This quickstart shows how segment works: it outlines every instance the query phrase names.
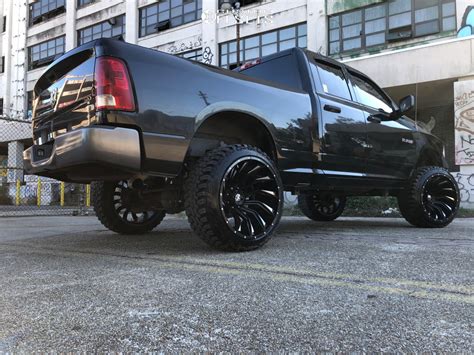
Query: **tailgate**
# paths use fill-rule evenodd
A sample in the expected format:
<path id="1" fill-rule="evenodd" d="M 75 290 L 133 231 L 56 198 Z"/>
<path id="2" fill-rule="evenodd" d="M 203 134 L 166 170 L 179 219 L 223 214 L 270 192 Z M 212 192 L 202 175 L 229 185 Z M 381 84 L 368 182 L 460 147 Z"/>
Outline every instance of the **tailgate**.
<path id="1" fill-rule="evenodd" d="M 93 48 L 89 48 L 54 62 L 41 77 L 34 88 L 35 96 L 33 107 L 33 138 L 37 144 L 43 144 L 62 134 L 80 127 L 88 126 L 95 120 L 94 95 L 94 75 L 95 57 Z"/>

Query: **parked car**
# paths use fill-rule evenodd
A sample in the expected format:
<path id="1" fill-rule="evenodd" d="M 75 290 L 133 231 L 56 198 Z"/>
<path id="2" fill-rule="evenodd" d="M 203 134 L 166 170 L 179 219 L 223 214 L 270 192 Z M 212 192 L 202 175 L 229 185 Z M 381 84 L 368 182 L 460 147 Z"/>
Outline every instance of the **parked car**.
<path id="1" fill-rule="evenodd" d="M 100 39 L 81 46 L 67 53 L 51 64 L 37 82 L 34 90 L 33 127 L 34 145 L 25 151 L 24 157 L 28 172 L 71 182 L 93 183 L 93 203 L 98 218 L 109 229 L 119 233 L 136 234 L 150 231 L 160 224 L 167 213 L 173 214 L 185 210 L 192 228 L 199 237 L 214 248 L 238 251 L 255 249 L 267 242 L 278 225 L 282 212 L 284 190 L 297 194 L 300 208 L 307 217 L 316 221 L 332 221 L 343 213 L 347 195 L 388 195 L 398 197 L 401 214 L 416 227 L 444 227 L 452 221 L 459 207 L 459 192 L 456 182 L 446 169 L 442 142 L 404 115 L 414 106 L 414 96 L 408 96 L 397 104 L 367 76 L 337 61 L 306 50 L 294 48 L 247 63 L 233 71 L 187 60 L 157 51 L 108 39 Z"/>

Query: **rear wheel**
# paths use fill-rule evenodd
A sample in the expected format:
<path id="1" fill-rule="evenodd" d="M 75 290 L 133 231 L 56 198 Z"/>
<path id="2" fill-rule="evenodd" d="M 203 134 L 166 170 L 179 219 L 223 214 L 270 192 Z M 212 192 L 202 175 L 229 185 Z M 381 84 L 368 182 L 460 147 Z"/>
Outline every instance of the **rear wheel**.
<path id="1" fill-rule="evenodd" d="M 447 170 L 440 167 L 432 166 L 417 169 L 408 183 L 404 191 L 399 195 L 398 200 L 400 211 L 403 217 L 411 224 L 418 227 L 433 228 L 446 226 L 452 222 L 456 215 L 459 208 L 460 199 L 458 186 L 455 180 Z"/>
<path id="2" fill-rule="evenodd" d="M 150 231 L 160 224 L 166 214 L 164 210 L 156 211 L 151 211 L 140 206 L 140 199 L 137 189 L 133 188 L 127 181 L 120 181 L 118 182 L 95 182 L 92 186 L 92 198 L 95 212 L 98 218 L 105 227 L 115 232 L 122 234 L 142 234 Z"/>
<path id="3" fill-rule="evenodd" d="M 241 251 L 256 249 L 267 242 L 280 221 L 282 210 L 282 197 L 283 189 L 281 180 L 274 164 L 265 153 L 254 147 L 243 145 L 231 145 L 215 149 L 199 160 L 190 172 L 185 184 L 185 200 L 186 212 L 192 228 L 201 239 L 212 247 L 224 250 Z"/>
<path id="4" fill-rule="evenodd" d="M 334 220 L 340 216 L 344 210 L 346 203 L 346 197 L 344 196 L 334 195 L 326 193 L 315 193 L 313 194 L 303 194 L 298 196 L 298 206 L 305 216 L 315 221 L 330 221 Z"/>

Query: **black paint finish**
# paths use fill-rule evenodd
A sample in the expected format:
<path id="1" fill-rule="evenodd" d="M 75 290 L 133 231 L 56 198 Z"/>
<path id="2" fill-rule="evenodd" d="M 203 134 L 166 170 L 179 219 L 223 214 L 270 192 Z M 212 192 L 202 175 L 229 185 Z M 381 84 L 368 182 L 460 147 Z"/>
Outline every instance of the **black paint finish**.
<path id="1" fill-rule="evenodd" d="M 35 145 L 52 144 L 56 135 L 85 126 L 96 124 L 119 126 L 138 130 L 141 138 L 142 162 L 140 172 L 158 176 L 173 177 L 181 174 L 184 161 L 194 152 L 204 151 L 209 142 L 245 142 L 248 137 L 267 137 L 270 141 L 261 148 L 276 158 L 286 190 L 310 189 L 343 190 L 348 194 L 368 193 L 381 190 L 391 192 L 401 187 L 418 164 L 445 165 L 441 141 L 419 128 L 407 117 L 378 123 L 368 121 L 369 116 L 377 111 L 358 102 L 347 68 L 338 62 L 301 49 L 292 49 L 263 58 L 252 70 L 232 71 L 183 59 L 161 52 L 109 39 L 99 39 L 70 51 L 50 65 L 35 87 L 34 128 Z M 94 72 L 94 59 L 105 55 L 125 60 L 132 81 L 137 112 L 95 112 L 93 89 L 65 108 L 44 111 L 44 106 L 55 100 L 64 100 L 60 93 L 65 78 L 73 74 L 78 77 L 89 78 Z M 343 70 L 350 96 L 343 98 L 332 95 L 322 84 L 315 67 L 320 60 Z M 231 117 L 224 127 L 232 125 L 232 132 L 222 132 L 222 137 L 216 137 L 217 128 L 213 130 L 213 118 L 216 122 L 223 117 Z M 260 71 L 270 66 L 275 79 Z M 291 71 L 295 77 L 282 79 Z M 47 176 L 55 176 L 54 171 L 48 171 Z M 274 65 L 279 60 L 286 65 Z M 67 179 L 76 180 L 71 174 Z M 292 80 L 299 83 L 291 86 Z M 394 110 L 398 107 L 392 102 Z"/>

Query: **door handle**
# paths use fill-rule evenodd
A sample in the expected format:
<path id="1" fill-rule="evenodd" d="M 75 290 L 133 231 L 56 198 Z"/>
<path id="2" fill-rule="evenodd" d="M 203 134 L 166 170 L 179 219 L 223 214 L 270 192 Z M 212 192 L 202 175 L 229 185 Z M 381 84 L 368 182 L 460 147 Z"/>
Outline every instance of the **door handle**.
<path id="1" fill-rule="evenodd" d="M 341 108 L 336 106 L 325 104 L 324 106 L 324 110 L 335 113 L 341 113 Z"/>

